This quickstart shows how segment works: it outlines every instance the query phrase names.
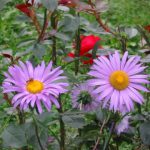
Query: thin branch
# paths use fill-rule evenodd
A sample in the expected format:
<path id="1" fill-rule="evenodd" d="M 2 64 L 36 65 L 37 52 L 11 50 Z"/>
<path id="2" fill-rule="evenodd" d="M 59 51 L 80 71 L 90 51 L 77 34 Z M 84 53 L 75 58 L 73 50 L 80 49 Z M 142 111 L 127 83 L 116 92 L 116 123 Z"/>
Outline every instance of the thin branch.
<path id="1" fill-rule="evenodd" d="M 110 130 L 109 135 L 104 144 L 103 150 L 107 150 L 109 145 L 109 143 L 111 139 L 113 132 L 115 128 L 116 123 L 114 122 L 113 122 Z"/>
<path id="2" fill-rule="evenodd" d="M 38 127 L 35 116 L 33 115 L 35 114 L 32 115 L 35 127 L 35 131 L 38 142 L 41 149 L 41 150 L 45 150 L 43 146 L 42 145 L 39 134 Z"/>
<path id="3" fill-rule="evenodd" d="M 35 26 L 38 33 L 39 35 L 41 33 L 41 29 L 39 21 L 37 19 L 35 11 L 32 7 L 31 9 L 30 15 L 32 22 L 33 20 L 33 23 Z"/>
<path id="4" fill-rule="evenodd" d="M 100 129 L 100 134 L 93 149 L 94 150 L 96 150 L 98 145 L 100 141 L 100 137 L 102 133 L 104 127 L 106 123 L 106 120 L 104 120 Z"/>
<path id="5" fill-rule="evenodd" d="M 122 51 L 124 54 L 127 50 L 127 38 L 121 35 L 121 31 L 119 26 L 118 28 L 118 32 L 119 32 L 118 39 L 120 42 L 122 47 Z"/>
<path id="6" fill-rule="evenodd" d="M 116 34 L 112 32 L 108 27 L 109 26 L 107 26 L 103 23 L 99 12 L 96 11 L 95 6 L 91 0 L 88 1 L 90 6 L 91 6 L 92 9 L 89 11 L 93 12 L 94 17 L 95 15 L 96 20 L 99 24 L 105 31 L 113 34 L 113 35 Z"/>
<path id="7" fill-rule="evenodd" d="M 38 42 L 42 41 L 44 37 L 46 29 L 47 29 L 48 24 L 51 14 L 50 10 L 47 15 L 47 9 L 45 9 L 44 14 L 44 20 L 42 30 L 38 38 Z"/>

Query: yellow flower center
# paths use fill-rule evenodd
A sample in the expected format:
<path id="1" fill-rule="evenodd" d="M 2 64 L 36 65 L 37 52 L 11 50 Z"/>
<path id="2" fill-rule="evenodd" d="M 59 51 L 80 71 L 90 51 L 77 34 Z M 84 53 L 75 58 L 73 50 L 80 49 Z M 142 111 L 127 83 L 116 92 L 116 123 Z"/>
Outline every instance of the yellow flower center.
<path id="1" fill-rule="evenodd" d="M 30 79 L 32 80 L 27 81 L 26 87 L 27 91 L 33 94 L 39 93 L 43 90 L 44 86 L 43 83 L 37 80 Z"/>
<path id="2" fill-rule="evenodd" d="M 126 72 L 122 71 L 114 71 L 110 76 L 109 80 L 111 85 L 116 89 L 119 90 L 123 90 L 127 88 L 129 84 L 129 78 Z"/>

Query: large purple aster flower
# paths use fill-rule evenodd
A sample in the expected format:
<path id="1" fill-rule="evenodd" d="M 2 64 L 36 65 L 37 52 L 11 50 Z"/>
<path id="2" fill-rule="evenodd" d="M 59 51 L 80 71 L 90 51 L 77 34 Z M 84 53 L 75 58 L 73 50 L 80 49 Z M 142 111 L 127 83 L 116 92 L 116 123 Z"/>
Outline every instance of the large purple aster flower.
<path id="1" fill-rule="evenodd" d="M 9 66 L 8 73 L 4 73 L 4 74 L 6 78 L 3 83 L 3 93 L 6 93 L 15 92 L 15 95 L 12 100 L 12 103 L 14 107 L 20 106 L 20 109 L 23 110 L 27 109 L 29 105 L 33 108 L 36 104 L 39 113 L 42 113 L 42 110 L 41 101 L 49 112 L 50 112 L 52 103 L 54 103 L 58 109 L 60 107 L 58 102 L 56 98 L 62 93 L 66 92 L 66 86 L 68 86 L 68 83 L 59 81 L 62 79 L 66 79 L 66 77 L 60 75 L 64 72 L 59 68 L 61 67 L 58 67 L 54 69 L 52 67 L 52 62 L 50 62 L 46 68 L 44 61 L 39 65 L 37 67 L 33 68 L 32 64 L 28 61 L 24 63 L 20 61 L 18 65 L 14 65 L 10 67 Z"/>
<path id="2" fill-rule="evenodd" d="M 90 111 L 94 110 L 100 106 L 100 103 L 98 99 L 98 96 L 95 92 L 94 94 L 94 89 L 87 84 L 89 83 L 83 83 L 75 87 L 74 88 L 72 91 L 72 100 L 73 108 L 78 108 L 81 109 L 79 110 Z"/>
<path id="3" fill-rule="evenodd" d="M 107 107 L 106 106 L 110 108 L 110 110 L 119 111 L 123 113 L 128 112 L 134 109 L 134 102 L 141 104 L 142 104 L 144 100 L 143 96 L 137 90 L 149 92 L 148 91 L 142 84 L 146 84 L 150 82 L 147 79 L 148 76 L 144 74 L 143 70 L 147 67 L 142 66 L 142 64 L 138 62 L 140 61 L 140 57 L 138 56 L 133 56 L 129 58 L 128 57 L 128 51 L 127 53 L 126 51 L 121 60 L 119 54 L 116 50 L 115 54 L 109 56 L 109 58 L 102 56 L 95 60 L 94 59 L 95 64 L 91 67 L 91 71 L 88 74 L 94 77 L 94 79 L 89 80 L 89 84 L 94 87 L 95 87 L 95 89 L 94 93 L 99 94 L 99 99 L 103 101 L 103 107 Z"/>

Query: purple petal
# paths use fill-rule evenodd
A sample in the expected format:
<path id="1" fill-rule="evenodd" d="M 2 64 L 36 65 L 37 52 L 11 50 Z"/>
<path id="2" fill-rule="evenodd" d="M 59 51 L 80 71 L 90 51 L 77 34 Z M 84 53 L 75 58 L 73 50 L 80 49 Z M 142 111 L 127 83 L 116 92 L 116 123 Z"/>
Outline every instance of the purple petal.
<path id="1" fill-rule="evenodd" d="M 128 52 L 126 51 L 123 56 L 122 58 L 121 65 L 121 69 L 122 71 L 126 63 L 128 56 Z"/>
<path id="2" fill-rule="evenodd" d="M 145 91 L 145 92 L 149 92 L 148 89 L 143 86 L 139 84 L 130 83 L 129 86 L 130 86 L 138 90 Z"/>

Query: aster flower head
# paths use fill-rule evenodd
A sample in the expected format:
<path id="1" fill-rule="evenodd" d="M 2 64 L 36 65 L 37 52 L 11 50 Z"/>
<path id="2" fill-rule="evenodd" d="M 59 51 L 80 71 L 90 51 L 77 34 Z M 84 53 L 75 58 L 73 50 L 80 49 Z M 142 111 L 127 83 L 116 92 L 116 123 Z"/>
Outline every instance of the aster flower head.
<path id="1" fill-rule="evenodd" d="M 120 135 L 122 132 L 126 132 L 130 127 L 129 122 L 130 116 L 125 116 L 121 121 L 119 124 L 118 123 L 115 129 L 118 135 Z"/>
<path id="2" fill-rule="evenodd" d="M 95 64 L 91 67 L 91 72 L 87 73 L 95 78 L 90 80 L 89 84 L 95 88 L 95 89 L 94 93 L 99 94 L 99 99 L 103 101 L 103 107 L 109 107 L 109 109 L 115 111 L 119 111 L 124 114 L 125 112 L 129 112 L 134 109 L 134 102 L 141 104 L 143 103 L 144 99 L 142 95 L 140 94 L 139 90 L 142 91 L 148 92 L 148 90 L 141 84 L 146 84 L 150 82 L 147 80 L 148 76 L 144 74 L 143 70 L 147 67 L 142 66 L 140 62 L 140 57 L 138 56 L 133 56 L 129 58 L 128 55 L 128 51 L 127 53 L 126 51 L 121 60 L 119 54 L 116 50 L 115 54 L 109 56 L 109 58 L 102 56 L 95 60 L 94 59 Z"/>
<path id="3" fill-rule="evenodd" d="M 6 78 L 3 83 L 3 93 L 5 93 L 16 92 L 15 96 L 12 99 L 12 103 L 14 107 L 20 106 L 18 107 L 22 110 L 26 110 L 29 106 L 34 107 L 36 106 L 39 113 L 42 113 L 42 109 L 41 102 L 42 102 L 47 110 L 50 111 L 52 103 L 56 105 L 57 108 L 60 108 L 57 98 L 60 94 L 66 92 L 66 87 L 69 84 L 64 81 L 60 81 L 63 79 L 66 79 L 66 77 L 60 75 L 64 72 L 59 68 L 61 67 L 58 67 L 54 69 L 52 67 L 52 62 L 49 63 L 47 67 L 44 62 L 44 60 L 41 64 L 34 68 L 30 62 L 28 61 L 25 63 L 19 61 L 19 65 L 10 66 L 8 70 L 8 73 L 5 72 L 4 74 Z"/>
<path id="4" fill-rule="evenodd" d="M 87 111 L 87 112 L 89 111 L 96 110 L 100 105 L 98 98 L 98 95 L 94 93 L 94 89 L 87 84 L 89 83 L 83 83 L 75 87 L 74 88 L 72 91 L 72 100 L 73 108 L 77 108 L 81 110 Z"/>

